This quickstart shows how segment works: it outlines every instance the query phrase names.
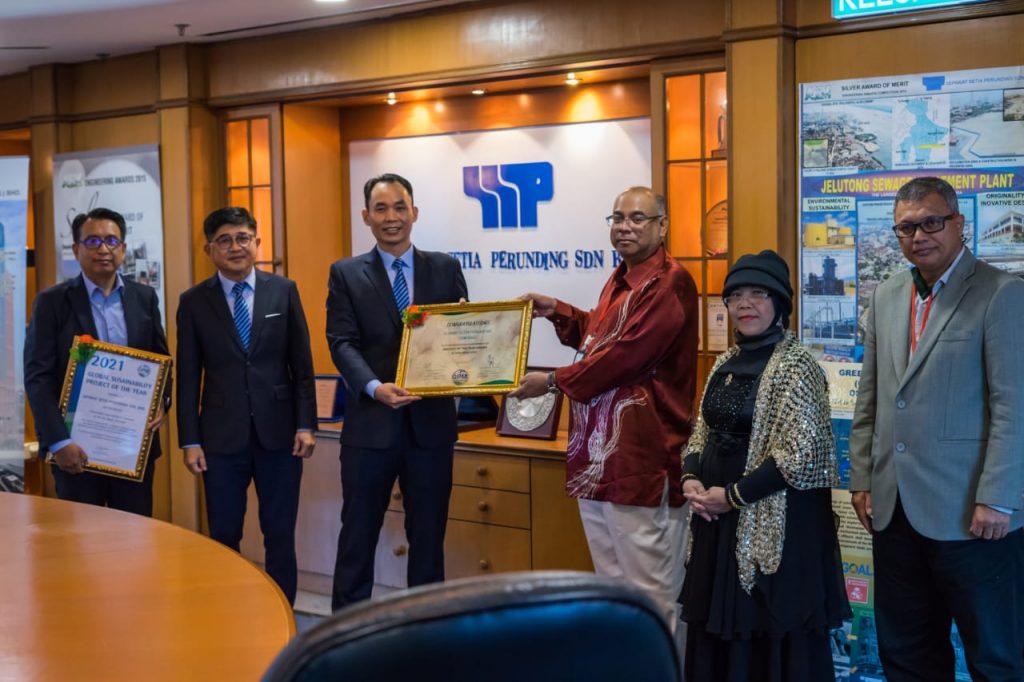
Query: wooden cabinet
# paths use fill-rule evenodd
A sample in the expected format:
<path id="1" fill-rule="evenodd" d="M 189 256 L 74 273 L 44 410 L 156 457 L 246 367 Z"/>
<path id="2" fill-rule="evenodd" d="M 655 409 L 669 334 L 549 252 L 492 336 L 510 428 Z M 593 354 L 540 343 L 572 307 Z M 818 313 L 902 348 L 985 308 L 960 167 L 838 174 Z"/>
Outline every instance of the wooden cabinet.
<path id="1" fill-rule="evenodd" d="M 447 577 L 454 578 L 510 571 L 552 569 L 593 570 L 576 503 L 564 493 L 566 432 L 553 442 L 497 436 L 492 426 L 461 433 L 454 452 L 453 483 L 445 547 Z M 340 524 L 341 498 L 339 455 L 341 446 L 334 434 L 320 432 L 315 456 L 305 461 L 296 538 L 300 588 L 330 594 Z M 396 485 L 389 503 L 375 555 L 375 583 L 392 588 L 406 586 L 408 546 L 404 528 L 405 518 L 402 496 Z M 251 490 L 242 547 L 242 554 L 260 564 L 263 560 L 262 536 L 258 526 L 255 493 Z"/>
<path id="2" fill-rule="evenodd" d="M 448 579 L 503 572 L 536 569 L 562 569 L 593 570 L 575 501 L 564 492 L 565 434 L 553 442 L 501 437 L 488 428 L 462 433 L 456 446 L 453 467 L 453 483 L 445 545 L 445 571 Z M 408 551 L 401 494 L 395 486 L 376 553 L 375 583 L 391 587 L 405 587 Z"/>

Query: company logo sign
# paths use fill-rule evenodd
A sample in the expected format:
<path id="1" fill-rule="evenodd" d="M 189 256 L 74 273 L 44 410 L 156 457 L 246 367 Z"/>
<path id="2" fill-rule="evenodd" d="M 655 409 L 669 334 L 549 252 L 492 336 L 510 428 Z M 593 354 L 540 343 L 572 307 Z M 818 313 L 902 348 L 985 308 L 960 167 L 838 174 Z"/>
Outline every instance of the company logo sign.
<path id="1" fill-rule="evenodd" d="M 507 228 L 536 228 L 538 224 L 538 204 L 553 199 L 553 165 L 548 162 L 525 163 L 463 167 L 463 185 L 464 193 L 480 202 L 482 213 L 482 227 L 486 229 Z"/>

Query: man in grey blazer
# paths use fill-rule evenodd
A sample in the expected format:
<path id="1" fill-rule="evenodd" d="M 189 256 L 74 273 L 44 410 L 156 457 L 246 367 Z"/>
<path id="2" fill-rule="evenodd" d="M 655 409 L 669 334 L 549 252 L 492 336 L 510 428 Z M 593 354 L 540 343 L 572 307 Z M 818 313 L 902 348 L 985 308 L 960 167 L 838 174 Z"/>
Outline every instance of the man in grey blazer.
<path id="1" fill-rule="evenodd" d="M 867 314 L 863 366 L 850 441 L 852 503 L 861 522 L 873 536 L 876 617 L 881 661 L 889 682 L 954 680 L 954 661 L 949 628 L 954 620 L 964 644 L 968 666 L 975 682 L 1024 680 L 1024 462 L 1024 351 L 1024 282 L 976 259 L 964 245 L 964 223 L 953 187 L 939 178 L 921 177 L 908 182 L 898 191 L 894 205 L 894 230 L 903 254 L 915 268 L 890 278 L 876 288 Z"/>

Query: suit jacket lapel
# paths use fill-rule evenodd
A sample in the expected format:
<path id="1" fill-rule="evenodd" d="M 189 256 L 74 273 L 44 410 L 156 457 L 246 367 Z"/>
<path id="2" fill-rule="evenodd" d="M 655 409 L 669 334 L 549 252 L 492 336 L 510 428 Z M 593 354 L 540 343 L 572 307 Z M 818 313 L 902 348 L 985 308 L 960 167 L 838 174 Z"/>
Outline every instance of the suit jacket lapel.
<path id="1" fill-rule="evenodd" d="M 122 305 L 125 321 L 127 341 L 127 346 L 135 348 L 140 348 L 144 345 L 142 339 L 143 333 L 140 324 L 140 311 L 142 307 L 142 303 L 139 298 L 138 292 L 134 287 L 130 287 L 126 281 L 122 293 Z"/>
<path id="2" fill-rule="evenodd" d="M 432 281 L 431 263 L 420 251 L 414 249 L 414 263 L 415 267 L 414 276 L 414 280 L 413 303 L 422 304 L 429 302 L 431 299 L 429 286 Z"/>
<path id="3" fill-rule="evenodd" d="M 891 334 L 891 352 L 896 377 L 901 381 L 906 371 L 909 358 L 909 339 L 910 317 L 909 310 L 911 281 L 908 272 L 901 276 L 900 284 L 895 288 L 895 299 L 891 303 L 894 307 L 886 319 L 880 320 L 885 324 L 890 325 L 895 332 Z"/>
<path id="4" fill-rule="evenodd" d="M 969 287 L 967 280 L 974 271 L 974 259 L 969 252 L 965 252 L 960 262 L 951 274 L 947 282 L 940 290 L 934 301 L 923 333 L 917 344 L 917 348 L 910 360 L 901 381 L 901 389 L 920 367 L 934 346 L 942 331 L 952 316 Z M 905 336 L 909 346 L 909 294 L 907 300 L 907 315 L 908 319 Z"/>
<path id="5" fill-rule="evenodd" d="M 396 327 L 401 327 L 401 322 L 390 281 L 380 258 L 375 248 L 363 256 L 364 274 L 373 288 L 377 291 L 392 322 Z"/>
<path id="6" fill-rule="evenodd" d="M 277 292 L 271 283 L 271 278 L 264 272 L 256 270 L 256 284 L 253 301 L 253 320 L 250 341 L 250 351 L 255 347 L 267 313 L 274 308 L 272 304 Z"/>
<path id="7" fill-rule="evenodd" d="M 91 306 L 88 295 L 88 291 L 84 283 L 84 275 L 80 274 L 71 283 L 68 289 L 68 296 L 70 305 L 78 320 L 80 329 L 98 340 L 98 334 L 92 314 Z"/>
<path id="8" fill-rule="evenodd" d="M 235 326 L 233 317 L 227 303 L 218 275 L 216 273 L 206 281 L 206 293 L 215 317 L 225 328 L 239 350 L 243 353 L 245 352 Z"/>

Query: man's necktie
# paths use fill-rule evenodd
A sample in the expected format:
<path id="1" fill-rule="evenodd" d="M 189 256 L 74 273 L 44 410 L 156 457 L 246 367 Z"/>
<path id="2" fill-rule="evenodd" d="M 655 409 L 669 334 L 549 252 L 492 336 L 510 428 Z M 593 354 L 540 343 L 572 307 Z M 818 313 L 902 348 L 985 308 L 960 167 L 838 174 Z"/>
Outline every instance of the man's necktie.
<path id="1" fill-rule="evenodd" d="M 233 315 L 236 328 L 243 347 L 248 351 L 250 341 L 252 322 L 249 316 L 248 307 L 244 299 L 243 293 L 249 285 L 243 281 L 235 284 L 232 290 L 234 296 Z"/>
<path id="2" fill-rule="evenodd" d="M 410 305 L 410 299 L 407 281 L 403 272 L 404 262 L 396 258 L 391 267 L 395 272 L 394 280 L 392 284 L 394 296 L 398 310 L 400 314 Z"/>

